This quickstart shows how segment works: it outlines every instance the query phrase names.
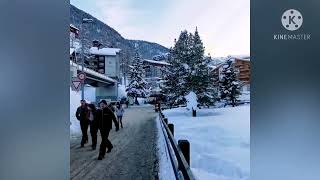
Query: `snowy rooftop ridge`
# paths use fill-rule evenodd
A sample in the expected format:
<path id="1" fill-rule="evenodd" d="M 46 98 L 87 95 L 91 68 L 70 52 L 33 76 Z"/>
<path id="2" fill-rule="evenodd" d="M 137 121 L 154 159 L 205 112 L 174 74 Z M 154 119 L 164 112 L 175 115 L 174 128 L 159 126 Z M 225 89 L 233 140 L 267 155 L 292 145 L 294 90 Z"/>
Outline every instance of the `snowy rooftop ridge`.
<path id="1" fill-rule="evenodd" d="M 91 47 L 89 51 L 91 55 L 92 54 L 95 55 L 110 56 L 116 56 L 117 54 L 118 53 L 119 53 L 121 49 L 117 48 L 103 48 L 99 49 L 96 47 Z"/>
<path id="2" fill-rule="evenodd" d="M 103 74 L 97 72 L 88 68 L 84 67 L 84 72 L 88 74 L 90 74 L 103 79 L 109 81 L 116 83 L 117 81 Z M 76 67 L 77 69 L 81 69 L 82 66 L 75 63 L 70 60 L 70 66 Z"/>
<path id="3" fill-rule="evenodd" d="M 164 61 L 160 61 L 145 59 L 143 59 L 143 61 L 155 64 L 164 65 L 170 65 L 170 64 Z"/>
<path id="4" fill-rule="evenodd" d="M 71 27 L 75 29 L 78 30 L 80 29 L 75 26 L 76 25 L 70 24 L 70 28 Z"/>
<path id="5" fill-rule="evenodd" d="M 208 65 L 208 67 L 212 69 L 216 69 L 218 67 L 214 65 Z"/>
<path id="6" fill-rule="evenodd" d="M 231 55 L 227 57 L 230 59 L 237 59 L 246 61 L 250 61 L 250 55 Z"/>

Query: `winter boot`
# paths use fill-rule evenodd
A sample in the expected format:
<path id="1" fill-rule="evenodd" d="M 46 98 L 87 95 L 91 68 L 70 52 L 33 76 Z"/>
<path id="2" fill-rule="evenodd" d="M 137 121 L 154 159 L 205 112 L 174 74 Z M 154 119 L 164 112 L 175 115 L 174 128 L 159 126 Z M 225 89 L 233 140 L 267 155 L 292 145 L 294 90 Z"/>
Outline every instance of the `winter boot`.
<path id="1" fill-rule="evenodd" d="M 107 151 L 107 153 L 110 153 L 113 148 L 113 146 L 110 146 Z"/>

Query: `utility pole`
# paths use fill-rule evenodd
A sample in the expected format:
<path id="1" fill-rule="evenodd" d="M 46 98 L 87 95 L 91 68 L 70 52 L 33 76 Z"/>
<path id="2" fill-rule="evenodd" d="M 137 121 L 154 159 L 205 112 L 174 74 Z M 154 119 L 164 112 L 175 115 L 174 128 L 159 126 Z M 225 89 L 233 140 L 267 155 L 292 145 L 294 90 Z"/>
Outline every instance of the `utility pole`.
<path id="1" fill-rule="evenodd" d="M 81 56 L 82 60 L 81 67 L 82 65 L 81 70 L 81 72 L 84 73 L 85 58 L 84 57 L 84 42 L 83 44 L 84 35 L 83 24 L 86 23 L 92 23 L 93 21 L 93 19 L 83 18 L 80 26 L 80 33 L 81 37 L 80 35 L 81 47 Z M 83 83 L 82 82 L 81 93 L 81 99 L 84 100 L 84 88 L 85 84 Z"/>

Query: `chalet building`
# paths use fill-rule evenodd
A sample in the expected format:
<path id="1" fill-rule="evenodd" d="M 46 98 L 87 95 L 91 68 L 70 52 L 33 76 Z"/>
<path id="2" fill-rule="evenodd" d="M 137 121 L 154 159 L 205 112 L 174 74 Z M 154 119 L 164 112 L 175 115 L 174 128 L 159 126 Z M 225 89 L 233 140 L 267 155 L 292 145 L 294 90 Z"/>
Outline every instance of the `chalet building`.
<path id="1" fill-rule="evenodd" d="M 235 56 L 230 56 L 229 59 L 233 62 L 232 64 L 234 68 L 238 78 L 241 83 L 241 87 L 242 91 L 250 91 L 250 72 L 251 74 L 250 65 L 250 57 L 248 56 L 237 57 Z M 222 63 L 211 67 L 212 71 L 211 71 L 217 81 L 221 80 L 222 78 L 223 65 L 225 65 L 225 63 Z"/>
<path id="2" fill-rule="evenodd" d="M 78 39 L 79 39 L 79 29 L 75 26 L 76 25 L 70 24 L 70 47 L 73 47 L 73 43 L 71 43 L 71 40 Z"/>
<path id="3" fill-rule="evenodd" d="M 82 60 L 80 52 L 81 52 L 81 45 L 79 37 L 79 30 L 74 25 L 70 24 L 70 79 L 77 76 L 77 74 L 82 67 L 82 63 L 84 63 L 84 67 L 83 69 L 87 76 L 86 82 L 86 86 L 91 86 L 95 87 L 96 102 L 100 101 L 101 99 L 112 100 L 114 101 L 118 99 L 118 84 L 120 76 L 119 57 L 120 53 L 120 49 L 114 48 L 103 48 L 101 43 L 98 41 L 93 41 L 92 47 L 88 50 L 84 50 L 84 62 Z"/>
<path id="4" fill-rule="evenodd" d="M 107 76 L 112 78 L 118 81 L 120 78 L 120 53 L 121 49 L 115 48 L 103 48 L 101 42 L 100 44 L 97 40 L 93 41 L 93 46 L 89 49 L 90 57 L 86 64 L 87 67 Z"/>
<path id="5" fill-rule="evenodd" d="M 170 64 L 164 61 L 158 61 L 146 59 L 143 59 L 143 63 L 145 70 L 146 74 L 144 75 L 148 78 L 149 77 L 161 77 L 162 75 L 161 68 L 162 68 L 169 65 Z"/>
<path id="6" fill-rule="evenodd" d="M 234 66 L 237 71 L 238 77 L 238 78 L 242 84 L 242 90 L 245 91 L 250 91 L 250 78 L 251 74 L 250 65 L 250 57 L 246 57 L 248 58 L 234 58 Z"/>
<path id="7" fill-rule="evenodd" d="M 154 88 L 152 89 L 158 88 L 158 82 L 161 78 L 162 77 L 162 73 L 161 68 L 165 67 L 166 66 L 170 65 L 170 64 L 164 61 L 160 61 L 145 59 L 143 59 L 143 64 L 145 71 L 145 79 L 148 83 L 148 87 Z"/>

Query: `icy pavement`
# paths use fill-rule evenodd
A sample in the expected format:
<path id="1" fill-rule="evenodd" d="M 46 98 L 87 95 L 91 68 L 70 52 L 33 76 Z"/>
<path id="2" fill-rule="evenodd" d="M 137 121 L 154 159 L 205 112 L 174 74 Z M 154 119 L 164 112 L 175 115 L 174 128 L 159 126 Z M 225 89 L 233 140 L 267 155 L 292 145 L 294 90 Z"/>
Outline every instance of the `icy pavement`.
<path id="1" fill-rule="evenodd" d="M 70 179 L 79 180 L 89 179 L 100 180 L 110 179 L 125 180 L 131 179 L 138 180 L 143 180 L 147 179 L 149 180 L 158 179 L 158 161 L 156 147 L 157 136 L 156 131 L 156 114 L 151 106 L 147 107 L 138 107 L 126 109 L 123 120 L 124 129 L 120 128 L 118 132 L 111 130 L 109 138 L 114 147 L 110 153 L 107 153 L 104 159 L 100 161 L 97 160 L 99 150 L 99 146 L 101 139 L 99 134 L 98 137 L 98 145 L 95 151 L 91 151 L 91 138 L 89 132 L 89 143 L 83 148 L 79 148 L 80 144 L 80 137 L 70 139 Z"/>

